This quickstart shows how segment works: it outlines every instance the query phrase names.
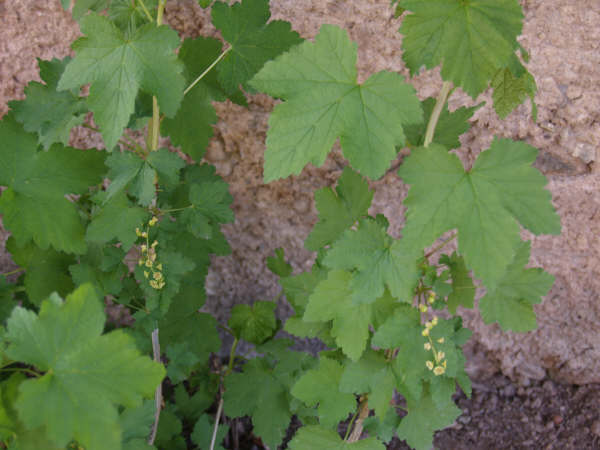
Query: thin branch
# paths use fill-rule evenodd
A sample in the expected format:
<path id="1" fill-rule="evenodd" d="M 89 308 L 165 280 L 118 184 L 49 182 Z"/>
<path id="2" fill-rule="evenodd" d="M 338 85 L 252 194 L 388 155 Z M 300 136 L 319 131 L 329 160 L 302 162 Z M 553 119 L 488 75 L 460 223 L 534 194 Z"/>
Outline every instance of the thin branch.
<path id="1" fill-rule="evenodd" d="M 216 416 L 210 445 L 209 450 L 214 450 L 215 443 L 218 430 L 218 426 L 223 407 L 223 402 L 224 404 L 222 392 L 221 394 L 216 415 Z"/>

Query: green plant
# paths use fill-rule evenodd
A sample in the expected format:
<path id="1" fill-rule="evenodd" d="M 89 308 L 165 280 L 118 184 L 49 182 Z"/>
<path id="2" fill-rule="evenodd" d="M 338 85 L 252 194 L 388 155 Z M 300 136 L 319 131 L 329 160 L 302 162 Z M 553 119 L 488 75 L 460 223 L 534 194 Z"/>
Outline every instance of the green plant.
<path id="1" fill-rule="evenodd" d="M 0 121 L 0 184 L 6 187 L 0 198 L 0 212 L 11 235 L 6 247 L 22 271 L 14 284 L 2 278 L 2 363 L 0 387 L 0 440 L 7 448 L 34 449 L 82 445 L 87 449 L 187 448 L 189 443 L 204 448 L 217 448 L 227 432 L 221 417 L 251 416 L 255 434 L 272 449 L 282 442 L 294 414 L 303 424 L 289 443 L 290 449 L 381 448 L 396 434 L 414 448 L 429 449 L 434 431 L 450 425 L 460 412 L 451 398 L 458 384 L 468 395 L 471 391 L 461 347 L 471 335 L 455 314 L 458 306 L 473 308 L 475 291 L 471 273 L 487 290 L 478 307 L 486 323 L 498 322 L 504 330 L 525 331 L 536 327 L 533 307 L 550 288 L 554 279 L 540 269 L 527 268 L 530 246 L 519 237 L 520 225 L 537 234 L 560 232 L 560 222 L 551 205 L 545 178 L 531 166 L 538 151 L 525 144 L 497 137 L 467 171 L 453 153 L 479 105 L 450 112 L 445 103 L 457 86 L 473 97 L 492 86 L 495 111 L 503 118 L 530 95 L 535 116 L 535 83 L 517 55 L 527 61 L 527 53 L 517 42 L 523 16 L 517 0 L 396 0 L 396 14 L 408 11 L 402 25 L 404 60 L 412 73 L 439 65 L 444 83 L 437 98 L 420 101 L 402 76 L 384 70 L 357 84 L 356 46 L 340 28 L 324 24 L 313 42 L 303 41 L 285 21 L 270 21 L 269 0 L 247 0 L 234 4 L 201 0 L 227 44 L 210 38 L 184 39 L 162 23 L 166 0 L 77 0 L 72 10 L 84 36 L 74 43 L 75 58 L 39 62 L 42 83 L 29 83 L 25 100 L 10 103 L 11 112 Z M 321 165 L 337 138 L 349 162 L 334 188 L 324 188 L 314 194 L 320 218 L 304 244 L 318 255 L 311 271 L 294 275 L 280 248 L 267 262 L 296 313 L 283 324 L 275 318 L 276 300 L 236 306 L 225 329 L 234 339 L 227 365 L 209 364 L 209 356 L 222 348 L 214 317 L 197 311 L 204 303 L 204 282 L 211 254 L 224 255 L 230 250 L 219 225 L 233 221 L 228 186 L 202 158 L 217 118 L 211 102 L 228 100 L 245 105 L 245 93 L 259 91 L 283 100 L 271 114 L 265 152 L 265 182 L 299 173 L 307 163 Z M 373 195 L 365 177 L 382 177 L 404 147 L 411 149 L 397 173 L 410 187 L 402 239 L 389 236 L 386 217 L 368 215 Z M 105 333 L 101 299 L 108 299 L 125 307 L 136 320 L 133 326 Z M 106 150 L 69 148 L 70 130 L 82 125 L 102 134 Z M 330 348 L 316 357 L 289 349 L 293 341 L 274 337 L 282 329 L 299 338 L 317 337 Z M 260 357 L 246 361 L 235 353 L 240 339 L 255 345 Z M 435 259 L 437 252 L 457 238 L 458 250 Z M 159 136 L 168 136 L 180 152 L 159 147 Z M 146 130 L 143 146 L 127 130 Z M 344 439 L 337 432 L 338 424 L 350 418 Z M 446 239 L 431 251 L 423 252 L 446 232 Z M 81 96 L 80 88 L 90 83 L 89 95 Z M 166 374 L 170 381 L 162 392 L 160 382 Z M 85 119 L 90 111 L 97 128 Z M 395 391 L 405 402 L 395 404 Z"/>

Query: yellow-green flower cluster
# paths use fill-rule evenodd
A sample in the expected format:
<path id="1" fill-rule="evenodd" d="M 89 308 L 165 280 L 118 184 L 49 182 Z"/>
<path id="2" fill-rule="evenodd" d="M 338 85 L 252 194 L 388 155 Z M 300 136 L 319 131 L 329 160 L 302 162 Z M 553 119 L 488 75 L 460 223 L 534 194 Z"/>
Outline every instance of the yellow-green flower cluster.
<path id="1" fill-rule="evenodd" d="M 438 324 L 438 317 L 434 316 L 432 320 L 425 323 L 425 327 L 421 334 L 429 340 L 424 345 L 424 349 L 433 353 L 433 360 L 426 361 L 426 367 L 437 376 L 444 374 L 446 370 L 447 362 L 445 359 L 445 353 L 442 351 L 437 351 L 430 334 L 431 330 Z M 430 310 L 429 306 L 422 304 L 419 307 L 420 312 L 425 313 Z M 427 304 L 432 304 L 435 300 L 435 294 L 431 293 L 427 300 Z M 441 336 L 436 342 L 440 344 L 443 344 L 445 340 Z"/>
<path id="2" fill-rule="evenodd" d="M 158 244 L 158 240 L 154 240 L 150 245 L 148 234 L 148 228 L 142 232 L 139 228 L 136 228 L 136 236 L 146 239 L 146 243 L 141 245 L 141 257 L 138 261 L 138 266 L 144 266 L 148 269 L 143 271 L 145 278 L 149 279 L 149 283 L 152 288 L 159 290 L 165 286 L 165 281 L 162 272 L 163 268 L 161 263 L 157 261 L 156 248 Z M 156 224 L 158 220 L 156 217 L 153 217 L 148 223 L 148 227 L 152 227 Z"/>

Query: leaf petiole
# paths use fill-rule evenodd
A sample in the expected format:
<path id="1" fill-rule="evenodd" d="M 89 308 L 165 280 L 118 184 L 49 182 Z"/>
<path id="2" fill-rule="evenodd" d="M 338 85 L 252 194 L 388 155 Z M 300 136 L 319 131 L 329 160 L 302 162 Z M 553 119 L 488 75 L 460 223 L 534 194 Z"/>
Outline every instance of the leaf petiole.
<path id="1" fill-rule="evenodd" d="M 445 81 L 442 86 L 435 105 L 429 120 L 427 127 L 423 146 L 427 147 L 433 140 L 435 129 L 441 113 L 452 88 L 452 82 Z"/>
<path id="2" fill-rule="evenodd" d="M 210 66 L 191 83 L 184 91 L 184 96 L 200 81 L 201 81 L 203 77 L 207 75 L 210 71 L 213 68 L 224 58 L 231 49 L 233 47 L 229 47 L 221 53 Z"/>
<path id="3" fill-rule="evenodd" d="M 449 237 L 440 244 L 430 251 L 423 256 L 427 259 L 428 258 L 438 251 L 444 247 L 454 239 L 458 236 L 456 232 Z"/>
<path id="4" fill-rule="evenodd" d="M 139 3 L 142 9 L 150 22 L 153 22 L 154 20 L 151 15 L 149 11 L 142 0 L 137 0 Z"/>

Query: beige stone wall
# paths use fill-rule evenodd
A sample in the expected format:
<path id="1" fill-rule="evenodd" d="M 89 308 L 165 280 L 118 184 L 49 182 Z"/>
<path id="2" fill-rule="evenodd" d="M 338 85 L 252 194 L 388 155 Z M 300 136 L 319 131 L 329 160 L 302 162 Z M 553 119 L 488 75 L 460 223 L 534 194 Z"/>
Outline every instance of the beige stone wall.
<path id="1" fill-rule="evenodd" d="M 490 143 L 493 135 L 523 140 L 541 149 L 536 165 L 548 176 L 554 203 L 562 218 L 563 234 L 533 238 L 532 264 L 542 266 L 557 278 L 554 286 L 542 305 L 537 307 L 540 329 L 526 334 L 502 333 L 497 326 L 484 326 L 476 314 L 463 312 L 467 325 L 474 330 L 473 343 L 468 352 L 469 368 L 476 377 L 483 370 L 498 368 L 521 382 L 550 375 L 559 380 L 581 384 L 600 381 L 600 165 L 597 161 L 600 144 L 600 5 L 597 0 L 521 0 L 526 16 L 521 44 L 532 54 L 529 69 L 538 83 L 538 123 L 531 121 L 529 104 L 521 106 L 503 122 L 495 116 L 487 94 L 480 97 L 489 103 L 474 115 L 472 128 L 462 139 L 461 157 L 467 164 Z M 274 102 L 263 95 L 252 96 L 248 110 L 229 104 L 216 105 L 220 119 L 207 156 L 231 185 L 237 221 L 225 229 L 233 248 L 232 256 L 215 259 L 207 284 L 209 295 L 208 307 L 224 319 L 234 303 L 274 297 L 279 289 L 263 263 L 276 247 L 284 247 L 296 270 L 310 268 L 312 254 L 303 249 L 303 241 L 317 217 L 312 195 L 317 188 L 334 183 L 346 163 L 338 150 L 332 153 L 322 168 L 307 167 L 300 175 L 263 186 L 261 169 L 268 115 Z M 7 111 L 7 100 L 23 97 L 23 88 L 29 80 L 38 80 L 35 57 L 47 59 L 69 55 L 69 44 L 78 34 L 78 27 L 60 7 L 59 0 L 0 0 L 0 116 Z M 401 58 L 400 19 L 394 19 L 388 0 L 271 0 L 273 17 L 291 21 L 294 28 L 305 38 L 313 38 L 323 22 L 343 26 L 359 45 L 359 79 L 379 70 L 393 70 L 409 76 Z M 194 0 L 169 0 L 165 19 L 185 36 L 214 35 L 215 30 Z M 392 223 L 391 232 L 397 236 L 402 226 L 403 212 L 401 201 L 407 189 L 393 173 L 371 185 L 377 189 L 372 212 L 384 212 Z M 438 71 L 428 71 L 412 79 L 421 97 L 435 95 L 441 84 Z M 450 98 L 450 109 L 474 103 L 459 91 Z M 99 143 L 82 132 L 73 137 L 89 146 Z"/>

